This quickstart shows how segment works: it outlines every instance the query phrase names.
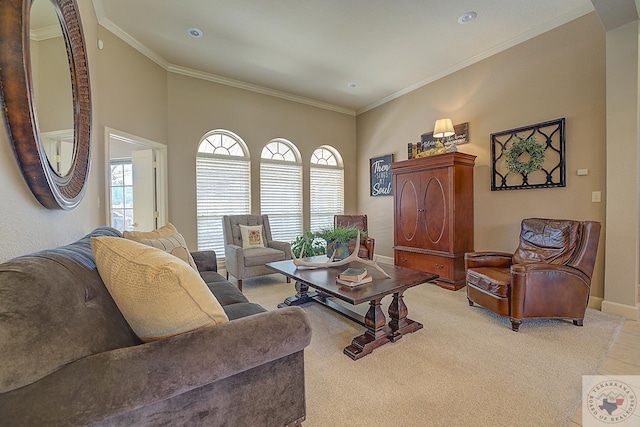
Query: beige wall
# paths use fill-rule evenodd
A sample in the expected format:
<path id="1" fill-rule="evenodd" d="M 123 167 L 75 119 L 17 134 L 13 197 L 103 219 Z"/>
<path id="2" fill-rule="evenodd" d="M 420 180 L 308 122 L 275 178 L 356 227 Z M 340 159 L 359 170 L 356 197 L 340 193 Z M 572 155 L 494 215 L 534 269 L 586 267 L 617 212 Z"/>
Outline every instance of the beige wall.
<path id="1" fill-rule="evenodd" d="M 632 318 L 640 318 L 640 304 L 638 304 L 638 292 L 640 256 L 639 240 L 640 236 L 640 110 L 639 88 L 640 70 L 639 57 L 640 45 L 639 41 L 640 29 L 638 20 L 623 26 L 606 32 L 607 56 L 607 139 L 608 143 L 607 158 L 607 226 L 606 247 L 607 247 L 605 300 L 602 306 L 602 310 Z"/>
<path id="2" fill-rule="evenodd" d="M 259 159 L 263 147 L 273 138 L 284 138 L 295 144 L 300 151 L 303 162 L 304 205 L 305 229 L 309 227 L 309 160 L 314 150 L 322 145 L 331 145 L 339 151 L 345 161 L 345 210 L 356 209 L 356 177 L 355 116 L 331 111 L 177 74 L 169 74 L 169 140 L 168 144 L 169 184 L 169 219 L 184 235 L 189 246 L 197 248 L 196 211 L 195 158 L 199 142 L 206 133 L 215 129 L 227 129 L 239 135 L 249 147 L 252 163 L 251 168 L 252 190 L 252 213 L 260 213 Z"/>
<path id="3" fill-rule="evenodd" d="M 104 190 L 99 185 L 99 178 L 103 170 L 100 164 L 101 155 L 100 148 L 96 143 L 96 134 L 93 135 L 92 167 L 89 177 L 89 184 L 84 199 L 76 209 L 69 212 L 58 210 L 50 210 L 43 208 L 32 195 L 21 174 L 10 145 L 3 117 L 0 135 L 0 183 L 0 201 L 0 261 L 34 251 L 66 243 L 82 236 L 100 224 L 100 201 L 103 197 Z M 97 50 L 95 42 L 97 31 L 97 22 L 91 0 L 78 0 L 79 8 L 82 19 L 84 35 L 87 45 L 90 76 L 93 90 L 97 81 Z M 95 125 L 97 115 L 94 109 L 93 121 Z"/>
<path id="4" fill-rule="evenodd" d="M 420 141 L 420 134 L 432 131 L 436 118 L 451 117 L 454 123 L 469 122 L 470 143 L 459 146 L 459 150 L 477 156 L 474 172 L 475 228 L 475 249 L 514 251 L 517 245 L 520 219 L 533 216 L 605 221 L 605 204 L 591 202 L 591 192 L 605 190 L 605 141 L 606 135 L 605 68 L 605 33 L 596 15 L 592 13 L 466 68 L 358 116 L 357 122 L 358 162 L 358 211 L 369 214 L 370 235 L 376 238 L 376 253 L 385 256 L 393 257 L 393 201 L 391 197 L 370 197 L 368 186 L 368 158 L 393 152 L 395 160 L 405 160 L 407 143 Z M 490 133 L 537 123 L 562 117 L 566 118 L 566 150 L 567 186 L 562 188 L 498 191 L 490 192 Z M 603 297 L 604 235 L 601 241 L 591 295 Z M 576 176 L 578 168 L 590 170 L 588 176 Z"/>
<path id="5" fill-rule="evenodd" d="M 99 82 L 96 95 L 100 108 L 97 129 L 102 146 L 105 126 L 167 145 L 167 112 L 168 108 L 167 91 L 167 72 L 157 64 L 144 56 L 103 27 L 99 27 L 99 37 L 103 42 L 104 48 L 98 51 L 99 61 Z"/>

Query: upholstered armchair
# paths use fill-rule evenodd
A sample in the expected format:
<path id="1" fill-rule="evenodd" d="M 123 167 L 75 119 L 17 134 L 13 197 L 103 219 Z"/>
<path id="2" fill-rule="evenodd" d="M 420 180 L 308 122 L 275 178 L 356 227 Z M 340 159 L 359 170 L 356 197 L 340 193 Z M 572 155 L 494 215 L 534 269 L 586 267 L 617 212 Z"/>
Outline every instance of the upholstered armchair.
<path id="1" fill-rule="evenodd" d="M 469 305 L 476 303 L 502 316 L 509 316 L 512 324 L 512 330 L 517 331 L 523 319 L 532 318 L 547 318 L 570 319 L 576 326 L 582 326 L 590 294 L 590 285 L 596 257 L 600 230 L 600 222 L 530 218 L 522 220 L 519 246 L 514 254 L 499 252 L 475 252 L 465 254 L 467 293 Z"/>
<path id="2" fill-rule="evenodd" d="M 334 215 L 334 227 L 354 227 L 368 233 L 367 222 L 367 215 Z M 371 238 L 367 235 L 366 237 L 361 236 L 360 248 L 358 256 L 362 258 L 373 260 L 374 258 L 374 253 L 375 239 Z M 356 242 L 354 238 L 349 244 L 349 252 L 352 253 L 355 249 Z"/>
<path id="3" fill-rule="evenodd" d="M 271 262 L 291 259 L 291 248 L 290 243 L 273 240 L 267 215 L 232 215 L 223 217 L 223 230 L 225 246 L 226 275 L 228 280 L 230 274 L 236 278 L 238 287 L 242 291 L 242 281 L 245 279 L 275 273 L 264 265 Z M 290 282 L 289 277 L 286 282 Z"/>

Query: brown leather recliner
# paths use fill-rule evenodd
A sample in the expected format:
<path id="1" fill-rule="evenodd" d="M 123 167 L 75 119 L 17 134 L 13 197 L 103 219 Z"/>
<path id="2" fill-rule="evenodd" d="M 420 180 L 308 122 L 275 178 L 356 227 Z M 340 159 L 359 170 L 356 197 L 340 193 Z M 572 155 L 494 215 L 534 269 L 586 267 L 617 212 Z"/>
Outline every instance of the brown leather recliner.
<path id="1" fill-rule="evenodd" d="M 595 263 L 600 231 L 600 222 L 533 218 L 522 220 L 519 248 L 513 254 L 498 252 L 474 252 L 465 254 L 467 296 L 470 307 L 476 303 L 500 315 L 510 317 L 513 331 L 517 331 L 524 318 L 548 318 L 571 319 L 575 325 L 582 326 L 589 298 L 591 279 Z"/>
<path id="2" fill-rule="evenodd" d="M 367 215 L 334 215 L 334 227 L 354 227 L 368 233 L 367 222 Z M 361 236 L 360 247 L 358 255 L 359 257 L 374 260 L 374 253 L 375 239 L 371 238 L 368 236 Z M 349 244 L 349 253 L 352 253 L 355 249 L 355 238 Z"/>

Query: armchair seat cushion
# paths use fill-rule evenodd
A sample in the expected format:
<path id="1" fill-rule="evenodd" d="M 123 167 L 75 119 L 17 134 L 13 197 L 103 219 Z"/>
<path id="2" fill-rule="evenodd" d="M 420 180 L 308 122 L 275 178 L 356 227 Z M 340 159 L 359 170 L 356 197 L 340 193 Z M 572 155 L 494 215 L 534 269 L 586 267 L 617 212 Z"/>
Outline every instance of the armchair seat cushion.
<path id="1" fill-rule="evenodd" d="M 469 269 L 467 273 L 467 282 L 472 285 L 493 295 L 504 298 L 508 297 L 509 293 L 511 277 L 509 268 L 491 267 L 479 267 L 481 268 Z"/>
<path id="2" fill-rule="evenodd" d="M 267 263 L 277 261 L 285 260 L 285 253 L 279 250 L 266 247 L 268 248 L 260 248 L 244 249 L 244 265 L 247 267 L 262 266 Z"/>

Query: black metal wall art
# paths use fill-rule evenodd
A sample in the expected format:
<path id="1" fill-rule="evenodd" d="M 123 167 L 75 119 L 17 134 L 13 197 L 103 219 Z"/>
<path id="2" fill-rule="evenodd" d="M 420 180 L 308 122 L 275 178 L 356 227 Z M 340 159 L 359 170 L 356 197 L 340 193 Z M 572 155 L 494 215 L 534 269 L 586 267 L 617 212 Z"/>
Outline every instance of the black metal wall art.
<path id="1" fill-rule="evenodd" d="M 565 142 L 565 118 L 559 119 L 491 134 L 491 154 L 492 164 L 491 191 L 520 189 L 566 187 Z"/>

